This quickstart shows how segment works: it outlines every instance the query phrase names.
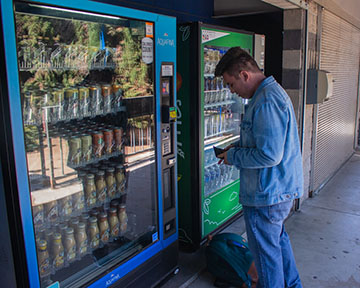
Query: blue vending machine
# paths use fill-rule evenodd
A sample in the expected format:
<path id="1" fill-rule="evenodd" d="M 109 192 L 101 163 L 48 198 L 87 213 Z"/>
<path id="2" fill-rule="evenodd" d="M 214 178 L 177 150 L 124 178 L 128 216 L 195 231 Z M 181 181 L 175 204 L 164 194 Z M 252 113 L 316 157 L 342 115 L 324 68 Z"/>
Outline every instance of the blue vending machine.
<path id="1" fill-rule="evenodd" d="M 1 1 L 1 83 L 0 113 L 2 118 L 0 130 L 1 152 L 0 182 L 1 220 L 1 250 L 5 251 L 0 267 L 6 286 L 12 285 L 19 287 L 152 287 L 177 269 L 178 253 L 176 162 L 176 84 L 175 80 L 176 62 L 176 18 L 85 0 L 61 1 L 57 0 L 17 1 Z"/>

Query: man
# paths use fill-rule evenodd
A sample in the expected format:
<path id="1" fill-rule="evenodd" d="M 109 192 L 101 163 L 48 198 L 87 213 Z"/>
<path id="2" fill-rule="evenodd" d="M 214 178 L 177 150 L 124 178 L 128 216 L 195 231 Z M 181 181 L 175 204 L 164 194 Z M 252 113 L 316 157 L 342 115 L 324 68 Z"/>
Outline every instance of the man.
<path id="1" fill-rule="evenodd" d="M 301 197 L 303 190 L 302 160 L 298 136 L 297 125 L 291 101 L 287 94 L 272 76 L 266 78 L 253 58 L 238 46 L 228 50 L 216 66 L 215 76 L 223 76 L 224 84 L 228 85 L 232 93 L 237 93 L 241 98 L 251 99 L 247 105 L 241 126 L 240 137 L 239 141 L 225 148 L 225 152 L 219 155 L 220 162 L 237 167 L 240 171 L 240 202 L 243 206 L 244 216 L 249 247 L 253 255 L 259 278 L 257 287 L 265 288 L 302 287 L 292 250 L 290 241 L 283 224 L 291 209 L 294 199 Z"/>

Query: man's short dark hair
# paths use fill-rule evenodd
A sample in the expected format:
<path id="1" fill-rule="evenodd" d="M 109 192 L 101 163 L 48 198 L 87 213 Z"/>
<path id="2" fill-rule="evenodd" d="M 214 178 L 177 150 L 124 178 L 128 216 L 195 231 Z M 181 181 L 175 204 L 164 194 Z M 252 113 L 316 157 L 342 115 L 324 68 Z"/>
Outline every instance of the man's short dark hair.
<path id="1" fill-rule="evenodd" d="M 248 71 L 255 72 L 259 72 L 261 71 L 255 60 L 253 58 L 248 52 L 243 49 L 239 47 L 233 47 L 228 50 L 220 60 L 216 67 L 215 72 L 215 77 L 222 76 L 226 71 L 229 75 L 237 77 L 238 73 L 243 70 Z"/>

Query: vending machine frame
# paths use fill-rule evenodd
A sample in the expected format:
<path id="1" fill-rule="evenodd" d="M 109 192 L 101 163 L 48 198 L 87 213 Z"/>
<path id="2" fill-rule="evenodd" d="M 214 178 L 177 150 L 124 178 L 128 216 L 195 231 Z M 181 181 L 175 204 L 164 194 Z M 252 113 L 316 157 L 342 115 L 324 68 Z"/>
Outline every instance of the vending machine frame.
<path id="1" fill-rule="evenodd" d="M 178 106 L 179 111 L 178 128 L 178 158 L 179 174 L 178 178 L 179 194 L 179 237 L 181 250 L 190 251 L 196 250 L 206 241 L 209 234 L 214 234 L 221 230 L 233 221 L 242 215 L 242 209 L 239 203 L 234 206 L 236 197 L 232 197 L 233 207 L 226 202 L 224 206 L 216 205 L 218 211 L 228 213 L 225 217 L 219 221 L 214 229 L 206 228 L 204 217 L 205 206 L 204 199 L 204 172 L 205 168 L 204 159 L 204 130 L 204 94 L 205 80 L 203 53 L 204 42 L 212 43 L 229 35 L 228 45 L 220 45 L 228 48 L 242 44 L 244 49 L 248 49 L 250 54 L 253 55 L 254 49 L 254 34 L 251 32 L 197 22 L 178 24 L 178 59 L 182 59 L 178 62 Z M 225 187 L 232 186 L 233 194 L 239 194 L 240 179 L 234 181 Z M 226 139 L 220 143 L 215 143 L 212 145 L 224 145 L 222 148 L 238 139 L 239 135 L 233 135 L 234 137 Z M 219 189 L 209 197 L 220 195 L 223 189 Z M 213 149 L 207 144 L 206 150 L 213 155 Z M 214 224 L 217 220 L 207 219 L 207 223 Z M 236 209 L 237 213 L 229 213 L 230 208 Z M 202 35 L 203 30 L 211 31 L 206 35 Z M 236 35 L 240 35 L 240 40 L 236 39 Z M 191 131 L 187 127 L 192 127 Z"/>
<path id="2" fill-rule="evenodd" d="M 161 153 L 164 140 L 162 131 L 161 98 L 160 81 L 165 78 L 171 83 L 169 92 L 172 99 L 167 105 L 173 111 L 172 103 L 176 103 L 176 81 L 174 73 L 176 69 L 176 18 L 123 7 L 84 0 L 76 0 L 69 2 L 54 0 L 38 1 L 18 1 L 40 5 L 48 5 L 61 9 L 68 9 L 82 13 L 99 13 L 149 21 L 154 23 L 155 69 L 155 92 L 156 104 L 155 111 L 157 192 L 159 233 L 158 238 L 148 247 L 125 262 L 113 267 L 111 271 L 105 271 L 97 279 L 89 279 L 87 287 L 148 287 L 153 286 L 177 268 L 178 255 L 177 184 L 174 179 L 177 173 L 176 160 L 176 132 L 175 117 L 170 118 L 167 122 L 168 131 L 171 135 L 171 140 L 172 149 L 165 154 Z M 24 283 L 31 287 L 40 287 L 31 205 L 24 141 L 23 140 L 24 131 L 21 111 L 18 62 L 14 17 L 14 1 L 1 1 L 1 8 L 2 33 L 4 44 L 3 54 L 5 67 L 5 77 L 1 79 L 2 98 L 6 98 L 2 103 L 2 107 L 5 112 L 2 120 L 6 123 L 4 131 L 5 141 L 7 148 L 3 150 L 1 159 L 2 175 L 9 175 L 9 179 L 2 178 L 4 184 L 0 191 L 5 197 L 0 200 L 5 201 L 8 211 L 7 216 L 17 217 L 10 220 L 13 227 L 9 227 L 9 234 L 12 240 L 12 251 L 17 251 L 14 261 L 23 267 L 15 267 L 15 273 L 18 279 L 22 274 Z M 165 63 L 171 63 L 173 71 L 163 75 Z M 170 174 L 166 172 L 168 184 L 164 186 L 164 171 L 172 170 Z M 16 240 L 15 235 L 22 238 Z"/>

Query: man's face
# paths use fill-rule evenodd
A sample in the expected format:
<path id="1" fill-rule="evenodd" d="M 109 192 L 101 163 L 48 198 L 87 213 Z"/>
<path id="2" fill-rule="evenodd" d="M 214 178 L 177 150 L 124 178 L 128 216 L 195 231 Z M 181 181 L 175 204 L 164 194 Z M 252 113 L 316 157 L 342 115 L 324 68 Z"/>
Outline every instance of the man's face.
<path id="1" fill-rule="evenodd" d="M 224 72 L 223 77 L 224 84 L 227 85 L 228 83 L 231 93 L 235 93 L 239 96 L 246 99 L 251 98 L 252 95 L 249 95 L 249 90 L 247 81 L 248 77 L 243 73 L 248 73 L 244 71 L 241 71 L 236 77 L 227 73 L 228 72 Z"/>

